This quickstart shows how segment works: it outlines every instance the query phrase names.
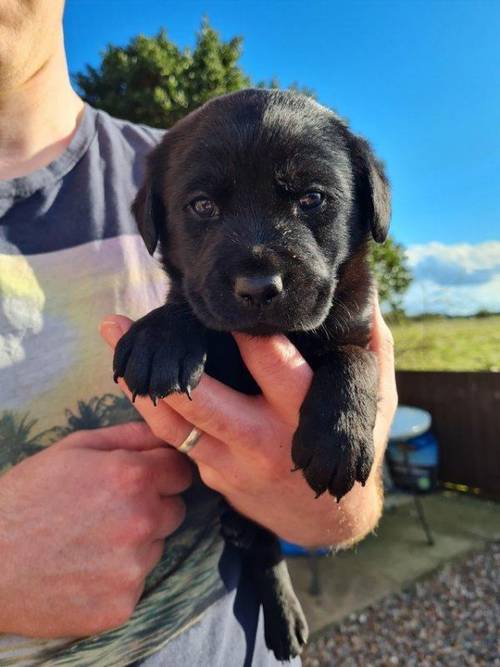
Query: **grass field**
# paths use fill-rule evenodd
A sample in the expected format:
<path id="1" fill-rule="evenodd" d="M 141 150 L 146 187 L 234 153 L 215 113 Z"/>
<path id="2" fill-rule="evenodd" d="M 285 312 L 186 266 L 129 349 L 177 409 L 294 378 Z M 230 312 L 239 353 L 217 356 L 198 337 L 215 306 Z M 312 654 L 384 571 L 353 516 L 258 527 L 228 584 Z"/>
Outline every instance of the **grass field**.
<path id="1" fill-rule="evenodd" d="M 440 370 L 463 371 L 500 371 L 500 315 L 481 318 L 458 319 L 435 318 L 420 320 L 407 320 L 397 324 L 390 324 L 395 339 L 396 365 L 398 370 Z"/>

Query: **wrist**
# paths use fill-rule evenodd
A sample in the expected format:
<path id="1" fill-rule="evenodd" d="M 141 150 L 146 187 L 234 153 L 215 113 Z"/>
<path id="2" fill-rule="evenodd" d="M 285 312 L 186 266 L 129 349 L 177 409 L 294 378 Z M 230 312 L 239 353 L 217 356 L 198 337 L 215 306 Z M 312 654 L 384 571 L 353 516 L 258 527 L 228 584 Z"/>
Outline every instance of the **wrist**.
<path id="1" fill-rule="evenodd" d="M 381 516 L 383 501 L 381 488 L 380 473 L 372 474 L 364 487 L 357 483 L 352 490 L 337 503 L 336 499 L 325 493 L 321 498 L 302 503 L 305 511 L 299 514 L 295 513 L 285 519 L 281 517 L 266 526 L 284 540 L 308 548 L 326 547 L 341 548 L 347 548 L 361 540 L 368 534 L 375 529 Z"/>

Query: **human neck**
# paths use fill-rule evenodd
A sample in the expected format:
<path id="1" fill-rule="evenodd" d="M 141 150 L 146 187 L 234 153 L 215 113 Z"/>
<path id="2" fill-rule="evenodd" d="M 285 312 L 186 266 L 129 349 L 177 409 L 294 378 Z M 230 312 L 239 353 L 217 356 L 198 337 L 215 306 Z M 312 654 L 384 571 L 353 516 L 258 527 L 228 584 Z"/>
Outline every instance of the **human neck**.
<path id="1" fill-rule="evenodd" d="M 0 92 L 0 180 L 10 179 L 28 174 L 49 164 L 60 156 L 68 146 L 75 132 L 83 112 L 83 102 L 71 88 L 67 68 L 62 38 L 58 47 L 36 73 L 23 83 Z"/>

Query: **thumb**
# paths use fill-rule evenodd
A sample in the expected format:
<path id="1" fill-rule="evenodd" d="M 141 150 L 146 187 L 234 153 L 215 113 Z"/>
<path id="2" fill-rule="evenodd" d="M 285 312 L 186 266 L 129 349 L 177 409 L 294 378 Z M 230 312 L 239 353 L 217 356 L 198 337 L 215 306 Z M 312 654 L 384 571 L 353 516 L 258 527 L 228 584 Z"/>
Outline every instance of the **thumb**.
<path id="1" fill-rule="evenodd" d="M 372 327 L 370 348 L 377 356 L 381 380 L 394 378 L 394 369 L 395 365 L 394 358 L 394 340 L 391 332 L 382 315 L 378 299 L 378 295 L 376 295 L 374 303 L 372 322 Z"/>
<path id="2" fill-rule="evenodd" d="M 101 335 L 111 348 L 114 348 L 120 339 L 130 327 L 133 322 L 129 318 L 122 315 L 115 315 L 107 315 L 101 323 L 99 328 Z"/>
<path id="3" fill-rule="evenodd" d="M 311 368 L 292 343 L 284 335 L 276 335 L 269 337 L 254 337 L 239 333 L 233 333 L 245 364 L 267 400 L 287 421 L 296 422 L 299 410 L 303 402 L 310 385 L 313 375 Z"/>
<path id="4" fill-rule="evenodd" d="M 393 418 L 398 402 L 395 372 L 394 347 L 394 340 L 392 334 L 383 317 L 379 307 L 378 298 L 376 298 L 374 305 L 371 342 L 370 347 L 377 357 L 379 372 L 379 399 L 378 410 L 384 417 L 389 426 Z"/>
<path id="5" fill-rule="evenodd" d="M 124 449 L 136 451 L 148 450 L 164 446 L 168 444 L 154 435 L 149 426 L 144 422 L 130 422 L 107 427 L 88 430 L 76 431 L 51 447 L 62 448 L 83 448 L 101 450 L 107 450 Z"/>

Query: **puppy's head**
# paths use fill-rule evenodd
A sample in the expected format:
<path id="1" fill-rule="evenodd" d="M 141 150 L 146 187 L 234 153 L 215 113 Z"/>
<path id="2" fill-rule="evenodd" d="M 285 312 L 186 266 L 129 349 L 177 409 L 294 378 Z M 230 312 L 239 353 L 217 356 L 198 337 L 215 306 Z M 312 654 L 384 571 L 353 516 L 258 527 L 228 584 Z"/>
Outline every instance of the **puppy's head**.
<path id="1" fill-rule="evenodd" d="M 248 90 L 214 99 L 176 124 L 150 157 L 148 175 L 132 207 L 149 253 L 153 253 L 159 241 L 166 269 L 182 291 L 198 318 L 209 328 L 263 334 L 315 329 L 322 323 L 330 309 L 339 278 L 339 269 L 371 235 L 380 243 L 387 235 L 390 211 L 388 185 L 382 169 L 365 141 L 353 135 L 335 114 L 306 97 L 286 92 L 263 90 Z"/>

